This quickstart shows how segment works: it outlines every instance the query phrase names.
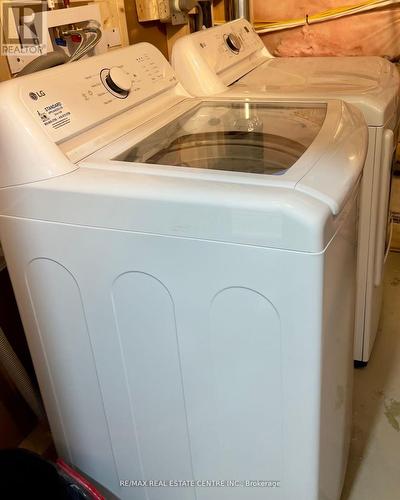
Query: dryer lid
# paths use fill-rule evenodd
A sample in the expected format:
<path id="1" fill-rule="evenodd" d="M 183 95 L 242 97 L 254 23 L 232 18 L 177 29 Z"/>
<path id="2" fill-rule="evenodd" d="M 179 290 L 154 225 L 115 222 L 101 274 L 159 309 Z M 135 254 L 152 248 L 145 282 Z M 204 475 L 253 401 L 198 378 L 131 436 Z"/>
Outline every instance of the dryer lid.
<path id="1" fill-rule="evenodd" d="M 342 99 L 355 105 L 361 109 L 368 124 L 374 126 L 383 126 L 394 112 L 398 110 L 400 81 L 396 67 L 388 61 L 379 57 L 296 57 L 274 58 L 266 49 L 261 39 L 247 20 L 241 19 L 182 37 L 173 45 L 172 62 L 179 80 L 190 94 L 197 96 L 226 95 L 226 97 L 258 97 L 295 99 Z M 234 39 L 237 49 L 233 51 L 229 44 L 230 36 Z"/>
<path id="2" fill-rule="evenodd" d="M 383 126 L 389 118 L 398 107 L 399 83 L 399 76 L 395 66 L 385 59 L 377 57 L 294 57 L 292 58 L 271 58 L 242 77 L 229 88 L 237 93 L 252 94 L 261 92 L 265 96 L 307 99 L 314 98 L 342 99 L 355 105 L 362 110 L 368 124 L 374 126 Z"/>
<path id="3" fill-rule="evenodd" d="M 249 81 L 258 78 L 262 79 L 272 86 L 281 85 L 284 89 L 289 88 L 301 90 L 311 88 L 316 91 L 345 94 L 365 92 L 375 92 L 382 87 L 391 83 L 395 67 L 388 61 L 379 57 L 287 57 L 283 58 L 273 58 L 268 61 L 268 70 L 264 65 L 244 76 L 243 81 Z"/>

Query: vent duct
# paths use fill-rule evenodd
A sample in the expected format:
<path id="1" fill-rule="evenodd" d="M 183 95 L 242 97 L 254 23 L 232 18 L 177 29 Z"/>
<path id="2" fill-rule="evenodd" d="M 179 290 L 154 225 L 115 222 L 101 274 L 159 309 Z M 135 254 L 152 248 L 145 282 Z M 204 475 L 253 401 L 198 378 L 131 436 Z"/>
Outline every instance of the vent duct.
<path id="1" fill-rule="evenodd" d="M 251 20 L 250 11 L 250 0 L 225 0 L 225 18 L 226 22 L 231 21 L 235 19 L 244 18 L 250 21 Z"/>

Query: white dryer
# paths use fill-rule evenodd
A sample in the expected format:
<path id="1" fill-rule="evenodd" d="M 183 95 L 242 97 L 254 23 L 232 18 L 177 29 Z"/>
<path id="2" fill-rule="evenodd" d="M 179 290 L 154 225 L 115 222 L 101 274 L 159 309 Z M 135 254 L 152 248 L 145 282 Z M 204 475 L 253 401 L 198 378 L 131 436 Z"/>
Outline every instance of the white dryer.
<path id="1" fill-rule="evenodd" d="M 377 332 L 383 294 L 382 279 L 384 265 L 390 245 L 391 227 L 389 204 L 392 165 L 398 140 L 399 118 L 399 75 L 394 65 L 382 58 L 376 57 L 313 57 L 273 58 L 251 25 L 245 20 L 241 19 L 210 29 L 201 31 L 179 39 L 173 47 L 172 62 L 178 77 L 188 92 L 195 96 L 211 96 L 231 99 L 260 96 L 271 98 L 302 99 L 342 99 L 357 106 L 363 113 L 369 129 L 369 150 L 362 183 L 360 209 L 355 344 L 354 358 L 361 367 L 368 362 Z"/>
<path id="2" fill-rule="evenodd" d="M 356 248 L 356 209 L 360 179 L 367 149 L 367 128 L 360 112 L 343 102 L 293 103 L 254 101 L 215 101 L 189 98 L 161 53 L 147 43 L 123 49 L 0 84 L 0 146 L 2 153 L 0 173 L 0 235 L 58 453 L 119 498 L 141 500 L 302 500 L 339 499 L 348 453 L 351 408 Z"/>

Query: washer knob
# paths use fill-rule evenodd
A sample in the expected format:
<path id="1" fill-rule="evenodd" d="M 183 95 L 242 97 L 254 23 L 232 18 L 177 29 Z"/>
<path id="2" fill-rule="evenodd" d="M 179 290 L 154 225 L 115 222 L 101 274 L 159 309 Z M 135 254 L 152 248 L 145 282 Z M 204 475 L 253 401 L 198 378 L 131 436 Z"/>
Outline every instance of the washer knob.
<path id="1" fill-rule="evenodd" d="M 241 40 L 240 40 L 239 36 L 234 33 L 231 33 L 225 36 L 225 42 L 229 49 L 237 55 L 240 51 L 242 44 Z"/>
<path id="2" fill-rule="evenodd" d="M 106 78 L 106 82 L 110 89 L 119 94 L 127 95 L 131 88 L 132 83 L 129 75 L 119 67 L 112 67 L 109 72 Z"/>

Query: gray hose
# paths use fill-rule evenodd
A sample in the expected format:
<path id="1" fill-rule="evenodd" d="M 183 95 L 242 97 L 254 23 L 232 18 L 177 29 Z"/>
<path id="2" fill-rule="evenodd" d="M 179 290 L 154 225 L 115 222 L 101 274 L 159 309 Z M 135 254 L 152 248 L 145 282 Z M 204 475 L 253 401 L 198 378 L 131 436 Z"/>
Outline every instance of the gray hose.
<path id="1" fill-rule="evenodd" d="M 202 7 L 199 2 L 196 4 L 198 12 L 196 22 L 196 31 L 200 31 L 203 29 L 204 21 L 204 16 Z"/>
<path id="2" fill-rule="evenodd" d="M 32 384 L 26 371 L 8 341 L 2 329 L 0 327 L 0 365 L 12 381 L 26 402 L 40 421 L 45 419 L 45 412 L 42 405 L 40 397 Z"/>
<path id="3" fill-rule="evenodd" d="M 29 74 L 63 64 L 64 64 L 70 59 L 64 52 L 58 51 L 56 52 L 49 52 L 48 54 L 42 55 L 38 57 L 24 67 L 18 74 L 18 76 L 21 76 Z"/>

